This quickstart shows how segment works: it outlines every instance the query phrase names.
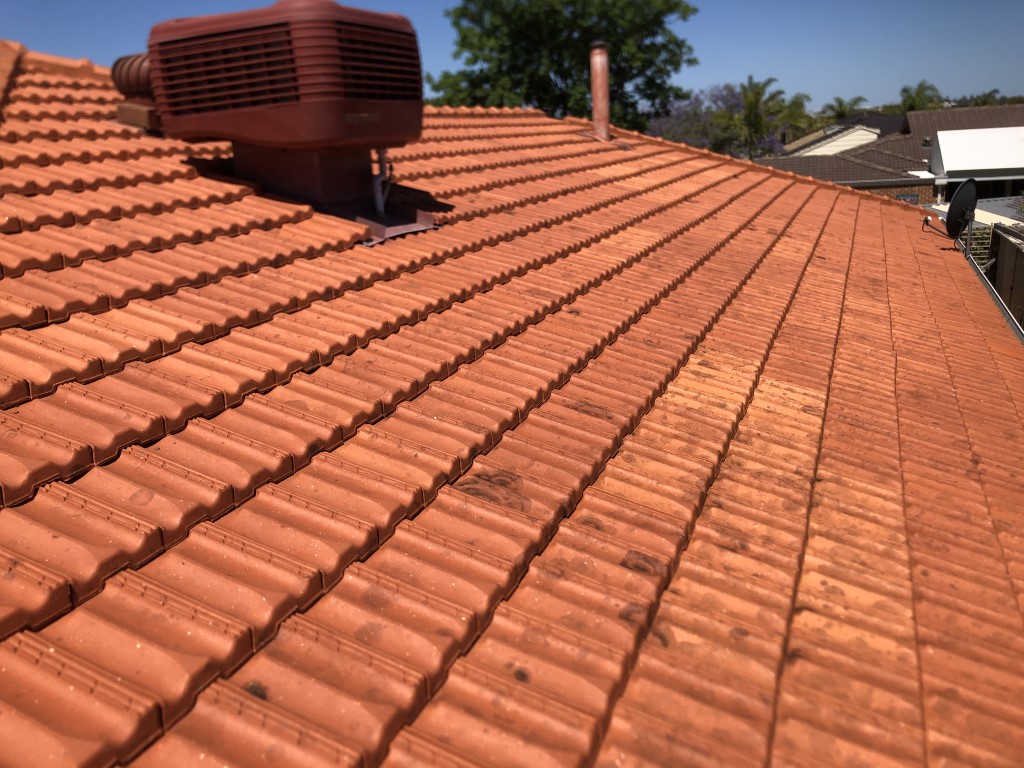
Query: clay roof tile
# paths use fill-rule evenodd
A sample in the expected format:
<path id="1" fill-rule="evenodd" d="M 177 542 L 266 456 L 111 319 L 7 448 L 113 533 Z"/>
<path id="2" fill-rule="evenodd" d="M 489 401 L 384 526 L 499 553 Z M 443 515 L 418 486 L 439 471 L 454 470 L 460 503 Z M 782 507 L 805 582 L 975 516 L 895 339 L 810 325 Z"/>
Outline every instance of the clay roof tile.
<path id="1" fill-rule="evenodd" d="M 211 755 L 243 765 L 272 757 L 293 764 L 705 763 L 1000 762 L 1023 750 L 1024 543 L 1017 531 L 1024 464 L 1024 351 L 962 256 L 921 224 L 918 210 L 844 187 L 616 129 L 611 143 L 591 139 L 585 119 L 552 120 L 535 109 L 425 106 L 424 139 L 392 154 L 404 201 L 432 207 L 438 226 L 369 246 L 367 226 L 263 193 L 194 159 L 231 157 L 228 143 L 191 144 L 144 136 L 110 119 L 114 100 L 105 69 L 0 43 L 0 157 L 0 712 L 10 752 L 26 763 L 177 765 Z M 856 162 L 877 170 L 896 135 Z"/>

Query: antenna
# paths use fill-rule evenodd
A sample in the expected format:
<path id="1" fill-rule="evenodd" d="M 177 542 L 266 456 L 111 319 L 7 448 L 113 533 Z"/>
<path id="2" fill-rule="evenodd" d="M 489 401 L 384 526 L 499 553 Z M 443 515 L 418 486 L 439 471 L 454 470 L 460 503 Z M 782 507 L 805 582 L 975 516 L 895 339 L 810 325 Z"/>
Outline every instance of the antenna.
<path id="1" fill-rule="evenodd" d="M 973 178 L 965 181 L 959 186 L 950 201 L 945 223 L 947 234 L 963 249 L 965 256 L 970 256 L 970 244 L 974 220 L 974 214 L 977 202 L 977 187 L 976 182 Z M 966 242 L 960 238 L 967 229 L 967 237 Z"/>

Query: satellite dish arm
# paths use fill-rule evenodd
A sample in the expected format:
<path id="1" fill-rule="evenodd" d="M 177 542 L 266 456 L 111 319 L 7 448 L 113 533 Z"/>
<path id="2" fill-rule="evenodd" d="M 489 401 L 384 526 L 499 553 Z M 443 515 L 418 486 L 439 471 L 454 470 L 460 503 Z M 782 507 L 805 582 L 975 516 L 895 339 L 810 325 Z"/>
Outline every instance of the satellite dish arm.
<path id="1" fill-rule="evenodd" d="M 949 237 L 954 240 L 954 244 L 961 246 L 965 254 L 969 256 L 969 245 L 973 229 L 974 214 L 977 201 L 977 188 L 976 181 L 972 178 L 963 182 L 950 199 L 946 220 L 946 230 Z M 961 240 L 965 230 L 967 231 L 967 243 Z"/>
<path id="2" fill-rule="evenodd" d="M 971 254 L 970 249 L 973 235 L 974 215 L 974 210 L 971 209 L 965 212 L 964 220 L 964 224 L 961 228 L 961 236 L 966 229 L 967 236 L 965 241 L 959 237 L 954 242 L 959 244 L 963 250 L 965 258 L 970 258 Z"/>

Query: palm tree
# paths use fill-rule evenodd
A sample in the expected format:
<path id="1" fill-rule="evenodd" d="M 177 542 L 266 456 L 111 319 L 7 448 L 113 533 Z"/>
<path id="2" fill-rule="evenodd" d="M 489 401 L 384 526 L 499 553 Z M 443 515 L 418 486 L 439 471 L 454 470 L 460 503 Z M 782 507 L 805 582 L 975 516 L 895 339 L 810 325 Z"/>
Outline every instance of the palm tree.
<path id="1" fill-rule="evenodd" d="M 990 91 L 971 97 L 971 102 L 973 106 L 993 106 L 999 104 L 999 89 L 992 89 Z"/>
<path id="2" fill-rule="evenodd" d="M 739 84 L 743 110 L 736 116 L 737 130 L 748 157 L 752 159 L 766 148 L 781 146 L 783 136 L 793 129 L 805 130 L 810 118 L 805 109 L 810 97 L 800 92 L 787 100 L 783 89 L 771 89 L 777 81 L 774 76 L 758 82 L 749 74 L 747 82 Z"/>
<path id="3" fill-rule="evenodd" d="M 900 90 L 902 108 L 906 112 L 936 108 L 941 105 L 942 97 L 937 87 L 925 80 L 921 80 L 915 87 L 905 86 Z"/>
<path id="4" fill-rule="evenodd" d="M 753 75 L 748 75 L 748 82 L 740 84 L 743 106 L 740 118 L 740 132 L 749 158 L 752 159 L 759 142 L 768 131 L 769 112 L 778 109 L 784 93 L 781 89 L 769 90 L 777 80 L 773 77 L 760 81 L 754 80 Z"/>
<path id="5" fill-rule="evenodd" d="M 775 119 L 775 133 L 779 138 L 781 143 L 787 143 L 810 131 L 814 123 L 814 119 L 807 111 L 807 105 L 811 99 L 807 93 L 798 92 L 787 101 L 783 110 Z"/>
<path id="6" fill-rule="evenodd" d="M 831 103 L 827 104 L 823 107 L 823 112 L 833 120 L 837 121 L 841 119 L 855 114 L 860 111 L 866 102 L 865 97 L 857 95 L 847 101 L 840 97 L 835 97 Z"/>

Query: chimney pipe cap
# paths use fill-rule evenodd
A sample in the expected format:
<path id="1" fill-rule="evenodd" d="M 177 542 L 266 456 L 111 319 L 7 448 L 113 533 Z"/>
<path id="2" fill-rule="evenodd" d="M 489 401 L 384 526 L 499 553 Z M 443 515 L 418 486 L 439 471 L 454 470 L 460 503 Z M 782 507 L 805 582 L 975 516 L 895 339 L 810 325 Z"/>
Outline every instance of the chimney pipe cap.
<path id="1" fill-rule="evenodd" d="M 592 42 L 590 48 L 592 50 L 602 49 L 607 50 L 609 47 L 607 43 L 601 40 L 597 40 Z"/>

